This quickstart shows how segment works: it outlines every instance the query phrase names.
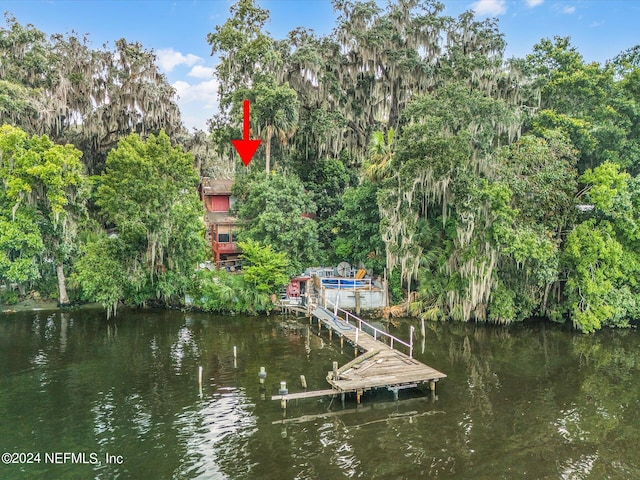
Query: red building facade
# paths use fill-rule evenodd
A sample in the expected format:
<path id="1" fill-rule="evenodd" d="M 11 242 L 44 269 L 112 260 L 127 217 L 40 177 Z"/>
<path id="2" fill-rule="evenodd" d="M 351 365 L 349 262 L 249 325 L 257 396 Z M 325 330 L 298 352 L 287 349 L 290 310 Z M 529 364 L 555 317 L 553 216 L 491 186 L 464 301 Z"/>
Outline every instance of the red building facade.
<path id="1" fill-rule="evenodd" d="M 231 195 L 232 180 L 216 180 L 203 176 L 199 189 L 200 198 L 203 202 L 205 207 L 205 220 L 207 240 L 211 243 L 216 268 L 226 268 L 232 270 L 239 265 L 239 250 L 234 238 L 237 219 L 229 213 L 234 201 Z"/>

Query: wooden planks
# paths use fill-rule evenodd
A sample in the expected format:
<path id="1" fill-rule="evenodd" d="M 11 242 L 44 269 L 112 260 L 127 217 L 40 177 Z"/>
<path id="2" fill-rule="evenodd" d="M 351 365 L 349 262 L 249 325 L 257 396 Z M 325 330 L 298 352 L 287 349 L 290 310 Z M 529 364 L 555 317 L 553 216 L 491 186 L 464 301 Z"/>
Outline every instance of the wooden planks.
<path id="1" fill-rule="evenodd" d="M 295 393 L 283 395 L 273 395 L 272 400 L 290 400 L 319 397 L 335 395 L 340 393 L 342 393 L 333 389 L 326 389 L 328 390 L 308 391 Z"/>
<path id="2" fill-rule="evenodd" d="M 393 391 L 396 397 L 399 389 L 413 387 L 422 383 L 429 383 L 433 394 L 435 389 L 435 382 L 447 375 L 420 362 L 406 354 L 378 340 L 355 325 L 347 322 L 332 312 L 316 305 L 310 305 L 310 311 L 319 323 L 345 339 L 363 353 L 336 370 L 328 372 L 327 380 L 332 389 L 272 396 L 272 400 L 282 400 L 284 409 L 288 400 L 309 398 L 355 392 L 359 404 L 361 394 L 366 391 L 378 388 L 386 388 Z M 359 324 L 362 320 L 345 311 L 347 316 Z M 379 330 L 376 335 L 389 335 Z M 404 345 L 412 349 L 412 342 Z M 393 336 L 392 341 L 402 342 Z"/>
<path id="3" fill-rule="evenodd" d="M 343 392 L 363 391 L 383 387 L 392 388 L 407 384 L 425 383 L 445 378 L 445 374 L 410 357 L 401 351 L 393 349 L 384 343 L 377 340 L 363 330 L 357 330 L 355 326 L 347 323 L 337 316 L 323 308 L 315 308 L 312 313 L 321 323 L 346 339 L 352 344 L 365 353 L 342 367 L 338 371 L 338 378 L 333 378 L 333 372 L 329 372 L 327 379 L 328 383 L 336 390 Z"/>

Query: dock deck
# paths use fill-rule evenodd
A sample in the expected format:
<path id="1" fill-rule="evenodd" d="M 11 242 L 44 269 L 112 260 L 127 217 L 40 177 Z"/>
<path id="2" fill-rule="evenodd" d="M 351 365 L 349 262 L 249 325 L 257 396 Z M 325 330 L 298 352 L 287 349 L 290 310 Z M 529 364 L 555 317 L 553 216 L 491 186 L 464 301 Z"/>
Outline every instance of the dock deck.
<path id="1" fill-rule="evenodd" d="M 413 326 L 409 342 L 403 341 L 371 325 L 347 311 L 337 308 L 332 311 L 324 307 L 312 304 L 308 307 L 311 315 L 317 319 L 319 325 L 338 335 L 353 345 L 357 353 L 362 353 L 351 361 L 339 368 L 335 361 L 333 371 L 328 372 L 327 381 L 332 389 L 298 394 L 274 395 L 272 399 L 285 401 L 297 398 L 306 398 L 355 392 L 359 404 L 361 395 L 366 391 L 379 388 L 387 388 L 397 396 L 398 391 L 405 388 L 413 388 L 428 382 L 431 390 L 435 390 L 435 382 L 447 375 L 413 358 Z M 408 355 L 396 348 L 397 346 L 404 347 L 409 353 Z"/>

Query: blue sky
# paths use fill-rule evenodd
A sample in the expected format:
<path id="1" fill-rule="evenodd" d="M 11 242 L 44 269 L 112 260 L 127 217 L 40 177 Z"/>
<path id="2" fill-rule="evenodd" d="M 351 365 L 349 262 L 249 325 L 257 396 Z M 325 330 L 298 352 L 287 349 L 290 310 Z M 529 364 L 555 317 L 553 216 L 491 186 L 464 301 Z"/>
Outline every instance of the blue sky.
<path id="1" fill-rule="evenodd" d="M 206 120 L 217 110 L 217 84 L 213 74 L 215 63 L 205 37 L 218 24 L 223 24 L 229 13 L 230 0 L 93 0 L 4 0 L 0 5 L 3 12 L 10 11 L 21 24 L 30 23 L 48 34 L 69 32 L 88 33 L 93 46 L 97 48 L 106 42 L 112 43 L 120 38 L 139 42 L 156 53 L 160 67 L 178 92 L 183 119 L 188 128 L 206 129 Z M 445 2 L 447 15 L 457 15 L 472 8 L 479 18 L 497 17 L 508 44 L 506 57 L 526 55 L 542 37 L 569 36 L 586 61 L 604 62 L 624 50 L 640 43 L 640 0 L 454 0 Z M 329 33 L 334 26 L 335 16 L 329 0 L 258 0 L 258 4 L 272 12 L 267 29 L 275 38 L 282 38 L 297 25 L 312 28 L 319 34 Z"/>

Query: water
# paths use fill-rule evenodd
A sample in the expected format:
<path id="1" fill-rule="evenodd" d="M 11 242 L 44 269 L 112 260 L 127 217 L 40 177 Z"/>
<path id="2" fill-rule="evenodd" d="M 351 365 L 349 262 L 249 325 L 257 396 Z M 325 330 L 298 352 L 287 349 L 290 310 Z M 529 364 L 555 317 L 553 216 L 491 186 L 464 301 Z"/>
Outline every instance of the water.
<path id="1" fill-rule="evenodd" d="M 121 311 L 115 320 L 107 322 L 102 311 L 17 313 L 0 317 L 0 452 L 15 452 L 14 460 L 26 461 L 30 453 L 32 463 L 0 465 L 0 479 L 334 479 L 343 478 L 390 479 L 514 479 L 627 479 L 640 478 L 640 381 L 640 333 L 635 330 L 602 332 L 589 337 L 540 323 L 504 328 L 458 324 L 427 324 L 426 339 L 418 335 L 415 357 L 449 376 L 438 383 L 437 399 L 425 392 L 403 391 L 397 403 L 389 392 L 365 393 L 359 408 L 354 400 L 309 399 L 290 402 L 286 416 L 271 395 L 276 394 L 281 380 L 287 380 L 290 391 L 300 391 L 299 375 L 305 375 L 310 390 L 328 388 L 324 379 L 334 360 L 344 363 L 354 355 L 350 347 L 342 354 L 336 336 L 330 344 L 327 333 L 307 335 L 307 323 L 273 316 L 269 318 L 223 317 L 191 313 L 148 311 L 141 312 Z M 266 389 L 260 389 L 257 375 L 262 365 L 267 371 Z M 401 338 L 408 338 L 409 322 L 391 331 Z M 198 385 L 198 366 L 203 366 L 202 394 Z M 233 345 L 239 354 L 234 362 Z"/>

